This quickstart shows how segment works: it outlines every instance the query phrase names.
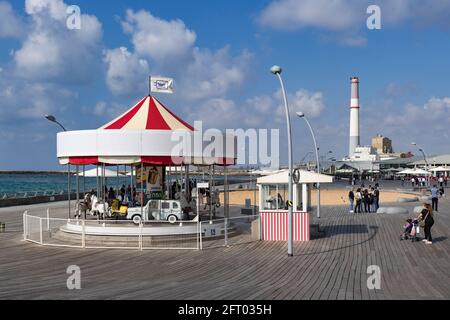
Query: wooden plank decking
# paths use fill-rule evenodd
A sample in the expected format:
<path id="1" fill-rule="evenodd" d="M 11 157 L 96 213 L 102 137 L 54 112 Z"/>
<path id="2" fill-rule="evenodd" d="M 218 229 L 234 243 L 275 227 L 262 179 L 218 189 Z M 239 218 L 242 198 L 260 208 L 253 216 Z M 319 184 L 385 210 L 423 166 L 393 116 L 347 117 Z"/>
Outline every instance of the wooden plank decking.
<path id="1" fill-rule="evenodd" d="M 211 248 L 203 251 L 159 250 L 144 251 L 132 250 L 96 250 L 44 247 L 21 241 L 22 235 L 22 213 L 26 207 L 0 208 L 0 220 L 7 223 L 7 233 L 0 234 L 0 299 L 183 299 L 415 299 L 450 299 L 450 242 L 448 238 L 450 223 L 450 198 L 440 203 L 441 209 L 436 215 L 436 224 L 433 228 L 435 243 L 429 246 L 421 242 L 400 241 L 399 236 L 406 216 L 365 214 L 348 214 L 345 207 L 323 207 L 321 227 L 326 233 L 326 237 L 305 243 L 295 243 L 295 257 L 288 258 L 286 244 L 274 242 L 255 242 L 242 244 L 227 248 Z M 66 268 L 70 265 L 77 265 L 81 268 L 82 290 L 69 291 L 66 287 Z M 366 272 L 369 265 L 378 265 L 381 269 L 381 290 L 369 290 L 366 285 L 368 276 Z M 51 204 L 53 211 L 63 211 L 66 203 Z M 44 212 L 45 205 L 34 205 L 31 210 Z"/>

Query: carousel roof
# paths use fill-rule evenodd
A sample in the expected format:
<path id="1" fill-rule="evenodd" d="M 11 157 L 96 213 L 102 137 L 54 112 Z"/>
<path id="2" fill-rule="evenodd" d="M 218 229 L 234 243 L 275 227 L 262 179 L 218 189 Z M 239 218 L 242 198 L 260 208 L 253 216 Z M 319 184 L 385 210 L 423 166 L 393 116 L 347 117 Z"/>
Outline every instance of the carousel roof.
<path id="1" fill-rule="evenodd" d="M 135 105 L 119 116 L 98 129 L 62 132 L 57 134 L 57 155 L 61 164 L 72 164 L 79 165 L 104 163 L 105 164 L 132 164 L 143 163 L 156 165 L 207 164 L 229 165 L 235 163 L 236 151 L 230 144 L 234 146 L 234 136 L 229 134 L 223 134 L 224 143 L 221 148 L 216 150 L 214 154 L 204 154 L 204 149 L 209 140 L 204 138 L 201 132 L 196 131 L 193 127 L 178 117 L 154 97 L 149 95 L 142 99 Z M 180 147 L 183 141 L 201 141 L 203 150 L 196 150 L 193 144 L 187 143 Z M 172 136 L 176 132 L 176 136 Z"/>
<path id="2" fill-rule="evenodd" d="M 179 118 L 154 97 L 149 95 L 144 98 L 124 113 L 118 117 L 98 129 L 111 130 L 109 129 L 124 130 L 189 130 L 193 132 L 194 128 Z"/>

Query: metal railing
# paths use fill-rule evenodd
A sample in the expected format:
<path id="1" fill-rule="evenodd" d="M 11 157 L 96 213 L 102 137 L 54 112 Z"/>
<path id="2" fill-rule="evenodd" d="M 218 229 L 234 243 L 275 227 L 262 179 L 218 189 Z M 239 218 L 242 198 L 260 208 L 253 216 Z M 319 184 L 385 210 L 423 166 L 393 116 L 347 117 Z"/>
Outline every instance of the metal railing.
<path id="1" fill-rule="evenodd" d="M 96 220 L 66 219 L 50 217 L 50 212 L 48 208 L 43 215 L 30 214 L 26 210 L 23 215 L 24 240 L 44 246 L 51 246 L 92 249 L 104 249 L 102 248 L 145 250 L 157 249 L 198 250 L 243 244 L 260 240 L 260 229 L 259 216 L 250 216 L 210 220 L 198 222 L 194 221 L 179 221 L 173 224 L 163 221 L 145 221 L 136 226 L 131 220 Z"/>

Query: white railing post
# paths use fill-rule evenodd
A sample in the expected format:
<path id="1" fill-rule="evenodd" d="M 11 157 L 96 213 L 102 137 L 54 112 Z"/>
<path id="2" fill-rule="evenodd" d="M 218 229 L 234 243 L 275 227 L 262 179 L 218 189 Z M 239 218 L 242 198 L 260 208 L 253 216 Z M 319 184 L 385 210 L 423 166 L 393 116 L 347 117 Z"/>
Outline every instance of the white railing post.
<path id="1" fill-rule="evenodd" d="M 225 242 L 225 246 L 228 246 L 228 218 L 225 218 L 224 220 L 225 234 L 224 238 Z"/>
<path id="2" fill-rule="evenodd" d="M 40 227 L 40 244 L 43 245 L 43 229 L 42 218 L 40 217 L 39 219 L 40 223 L 39 221 Z"/>
<path id="3" fill-rule="evenodd" d="M 86 246 L 85 230 L 85 221 L 83 218 L 82 223 L 82 248 L 85 248 Z"/>
<path id="4" fill-rule="evenodd" d="M 27 239 L 27 212 L 26 210 L 23 214 L 23 240 L 26 241 Z"/>
<path id="5" fill-rule="evenodd" d="M 139 250 L 143 251 L 141 250 L 143 250 L 143 246 L 142 231 L 143 227 L 142 220 L 139 225 Z"/>
<path id="6" fill-rule="evenodd" d="M 262 239 L 262 218 L 260 214 L 256 217 L 259 217 L 257 218 L 259 222 L 258 224 L 259 232 L 259 241 L 263 240 Z"/>
<path id="7" fill-rule="evenodd" d="M 48 207 L 47 210 L 47 231 L 50 231 L 50 211 Z"/>
<path id="8" fill-rule="evenodd" d="M 202 239 L 202 222 L 200 222 L 200 229 L 198 230 L 198 234 L 200 246 L 200 250 L 204 249 L 203 248 Z"/>

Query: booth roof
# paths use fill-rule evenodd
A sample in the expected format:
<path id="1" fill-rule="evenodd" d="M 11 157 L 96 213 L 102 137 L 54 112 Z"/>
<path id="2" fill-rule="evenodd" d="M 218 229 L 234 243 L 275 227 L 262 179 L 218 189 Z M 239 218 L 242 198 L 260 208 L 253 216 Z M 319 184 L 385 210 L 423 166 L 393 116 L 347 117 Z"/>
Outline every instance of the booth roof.
<path id="1" fill-rule="evenodd" d="M 333 177 L 326 175 L 304 170 L 300 170 L 300 177 L 299 184 L 314 183 L 333 183 Z M 288 176 L 289 170 L 284 170 L 275 174 L 262 177 L 257 179 L 257 184 L 288 184 Z"/>

